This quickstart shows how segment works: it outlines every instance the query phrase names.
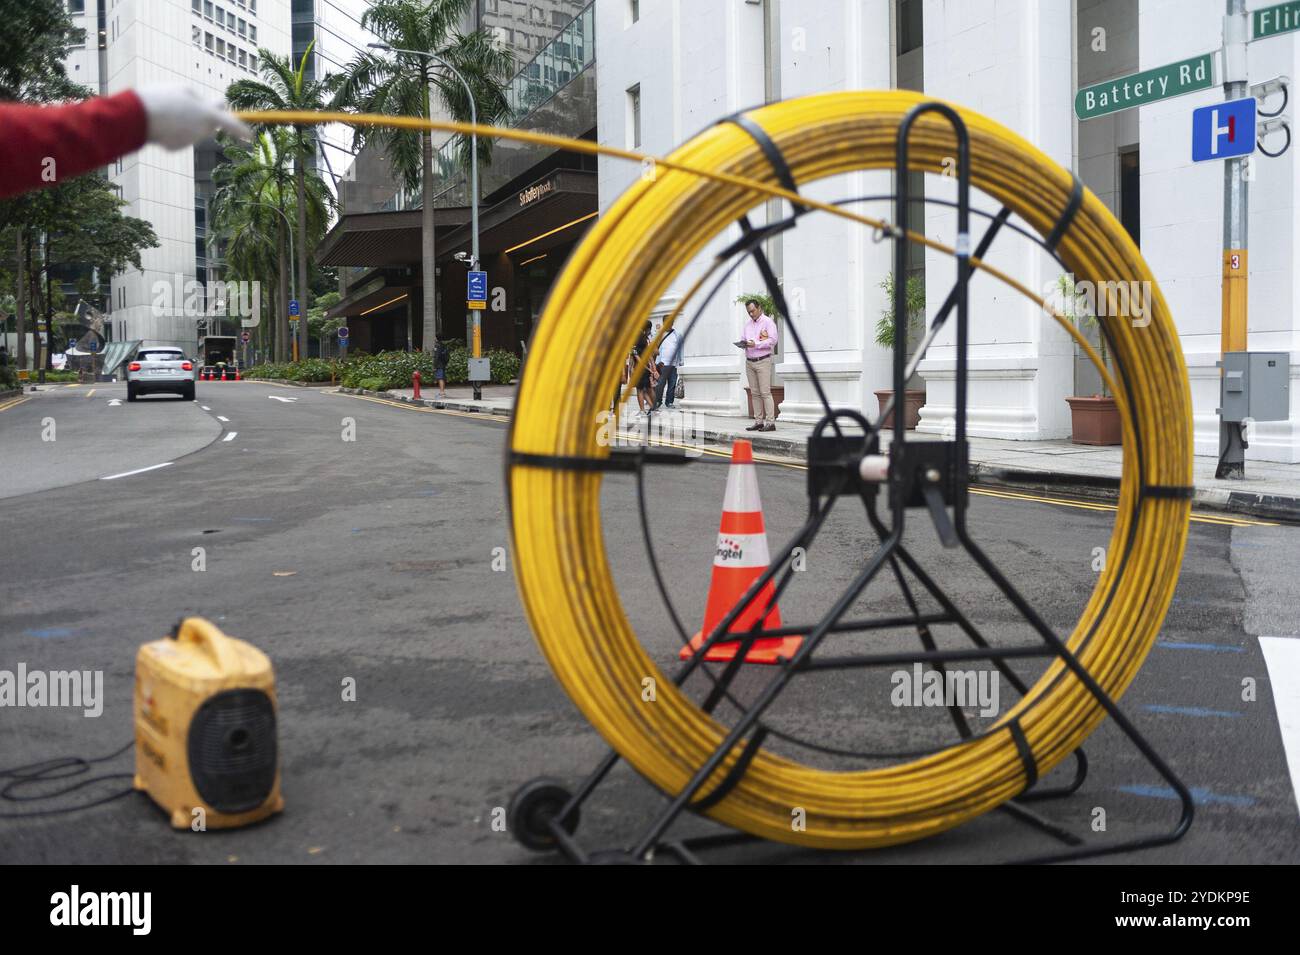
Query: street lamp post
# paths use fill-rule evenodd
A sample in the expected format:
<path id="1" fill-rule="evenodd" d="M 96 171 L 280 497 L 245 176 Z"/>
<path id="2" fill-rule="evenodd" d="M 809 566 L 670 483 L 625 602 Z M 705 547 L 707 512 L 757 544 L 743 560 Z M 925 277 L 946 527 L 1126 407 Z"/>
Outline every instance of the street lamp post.
<path id="1" fill-rule="evenodd" d="M 477 134 L 471 132 L 471 156 L 470 179 L 471 205 L 471 252 L 470 271 L 479 270 L 479 202 Z M 472 89 L 464 77 L 456 68 L 434 53 L 393 47 L 387 43 L 371 42 L 369 47 L 386 51 L 424 57 L 433 61 L 446 69 L 457 78 L 466 91 L 470 108 L 471 124 L 477 126 L 477 115 L 475 99 Z M 477 313 L 473 316 L 474 330 L 472 341 L 473 358 L 481 358 L 481 342 L 480 319 Z M 473 383 L 474 400 L 481 400 L 481 384 L 477 381 Z M 430 115 L 432 111 L 433 92 L 430 88 Z M 425 290 L 425 294 L 434 294 L 433 290 Z"/>

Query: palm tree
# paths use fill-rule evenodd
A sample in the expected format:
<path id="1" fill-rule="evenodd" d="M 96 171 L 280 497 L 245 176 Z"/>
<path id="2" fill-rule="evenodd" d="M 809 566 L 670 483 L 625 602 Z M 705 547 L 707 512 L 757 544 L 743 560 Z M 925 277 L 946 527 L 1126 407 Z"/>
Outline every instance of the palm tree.
<path id="1" fill-rule="evenodd" d="M 495 123 L 509 114 L 504 88 L 515 65 L 509 49 L 496 44 L 488 31 L 460 32 L 459 26 L 474 0 L 376 0 L 362 16 L 361 24 L 394 50 L 383 55 L 363 51 L 351 63 L 336 92 L 335 106 L 366 112 L 432 118 L 431 89 L 453 118 L 468 122 L 471 108 L 465 89 L 458 80 L 424 52 L 434 55 L 461 73 L 472 90 L 479 123 Z M 354 146 L 358 148 L 372 142 L 382 147 L 409 191 L 420 190 L 422 198 L 423 342 L 427 349 L 440 331 L 437 313 L 434 231 L 434 148 L 431 134 L 378 128 L 356 130 Z M 461 136 L 457 148 L 462 167 L 467 169 L 471 159 L 469 138 Z M 490 162 L 491 140 L 479 138 L 479 162 Z"/>
<path id="2" fill-rule="evenodd" d="M 280 56 L 266 49 L 259 49 L 260 71 L 266 82 L 246 79 L 236 81 L 227 88 L 227 100 L 233 108 L 243 110 L 318 111 L 326 107 L 340 78 L 331 74 L 317 81 L 306 77 L 307 66 L 315 45 L 312 41 L 295 68 L 290 56 Z M 299 355 L 306 358 L 308 334 L 306 319 L 309 293 L 308 273 L 309 235 L 307 216 L 311 203 L 307 195 L 308 165 L 316 153 L 315 127 L 293 126 L 289 150 L 292 154 L 297 216 L 297 288 L 300 296 Z"/>
<path id="3" fill-rule="evenodd" d="M 251 143 L 227 142 L 222 160 L 213 170 L 215 189 L 210 205 L 213 232 L 227 237 L 226 261 L 241 276 L 273 276 L 278 289 L 272 337 L 276 362 L 287 358 L 288 328 L 287 289 L 289 267 L 286 237 L 286 209 L 292 177 L 288 163 L 294 134 L 288 130 L 276 128 L 259 133 Z M 269 234 L 276 236 L 273 246 L 268 239 Z"/>
<path id="4" fill-rule="evenodd" d="M 277 362 L 288 358 L 288 277 L 292 267 L 286 251 L 287 223 L 295 219 L 306 226 L 305 243 L 315 246 L 327 231 L 335 200 L 320 176 L 313 170 L 307 170 L 302 180 L 304 204 L 297 202 L 296 173 L 291 171 L 294 133 L 284 128 L 273 128 L 259 134 L 251 144 L 226 140 L 222 161 L 214 169 L 213 177 L 216 188 L 211 201 L 212 234 L 225 238 L 226 278 L 261 281 L 269 276 L 279 291 L 272 310 L 276 317 L 272 332 Z M 300 345 L 300 352 L 305 358 L 306 348 Z"/>

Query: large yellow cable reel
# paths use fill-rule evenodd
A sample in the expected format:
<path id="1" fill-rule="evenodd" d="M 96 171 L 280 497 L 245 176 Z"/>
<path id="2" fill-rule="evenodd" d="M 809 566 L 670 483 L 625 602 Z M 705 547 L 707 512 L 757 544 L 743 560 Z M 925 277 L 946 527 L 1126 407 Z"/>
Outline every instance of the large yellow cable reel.
<path id="1" fill-rule="evenodd" d="M 1188 500 L 1138 496 L 1141 485 L 1187 487 L 1192 479 L 1191 406 L 1181 347 L 1165 302 L 1134 244 L 1098 199 L 1087 191 L 1057 251 L 1078 280 L 1150 282 L 1152 311 L 1148 325 L 1104 318 L 1113 348 L 1115 393 L 1124 421 L 1124 473 L 1106 567 L 1067 644 L 1104 690 L 1117 699 L 1130 683 L 1159 631 L 1173 594 L 1186 538 Z M 570 697 L 613 748 L 664 793 L 677 794 L 728 731 L 672 684 L 640 645 L 618 598 L 604 551 L 599 509 L 600 473 L 513 463 L 509 475 L 516 573 L 524 604 L 540 647 Z M 718 233 L 767 196 L 678 170 L 663 169 L 633 186 L 604 215 L 573 254 L 552 292 L 532 342 L 510 436 L 513 452 L 550 456 L 604 457 L 610 450 L 598 441 L 599 421 L 636 334 L 673 279 Z M 706 814 L 722 823 L 771 840 L 828 848 L 865 848 L 909 841 L 949 829 L 1024 791 L 1029 778 L 1007 723 L 1017 719 L 1042 775 L 1075 750 L 1106 714 L 1086 688 L 1057 659 L 1017 705 L 982 735 L 909 763 L 864 771 L 836 772 L 814 769 L 761 749 L 735 788 Z M 773 104 L 748 114 L 778 145 L 799 184 L 854 170 L 893 168 L 896 131 L 906 112 L 927 99 L 907 91 L 828 94 Z M 958 108 L 970 131 L 972 185 L 1003 203 L 1045 236 L 1067 209 L 1072 176 L 1022 138 L 983 117 Z M 668 158 L 777 185 L 774 172 L 753 138 L 731 123 L 704 131 Z M 939 174 L 956 149 L 952 129 L 933 112 L 915 122 L 911 138 L 912 167 Z M 700 792 L 707 793 L 736 761 L 738 745 Z M 642 700 L 643 678 L 657 679 L 657 701 Z M 795 810 L 802 810 L 806 829 L 791 827 Z"/>

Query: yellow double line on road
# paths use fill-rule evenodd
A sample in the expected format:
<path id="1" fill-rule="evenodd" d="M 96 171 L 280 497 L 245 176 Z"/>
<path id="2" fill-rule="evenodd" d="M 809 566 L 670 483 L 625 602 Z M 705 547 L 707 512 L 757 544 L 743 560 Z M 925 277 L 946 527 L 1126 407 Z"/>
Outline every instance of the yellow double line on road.
<path id="1" fill-rule="evenodd" d="M 1074 500 L 1000 489 L 970 487 L 971 494 L 1008 500 L 1017 500 L 1099 511 L 1115 512 L 1117 508 L 1114 504 Z M 1190 517 L 1191 522 L 1236 527 L 1259 526 L 1279 526 L 1276 522 L 1260 521 L 1242 517 L 1193 513 Z M 730 451 L 695 446 L 656 439 L 652 444 L 699 452 L 707 455 L 730 458 Z M 785 459 L 754 454 L 755 461 L 787 468 L 806 471 L 807 467 Z M 618 431 L 618 437 L 639 443 L 644 435 Z"/>
<path id="2" fill-rule="evenodd" d="M 1114 504 L 1075 500 L 1000 489 L 970 487 L 970 494 L 1016 501 L 1022 501 L 1091 510 L 1115 512 L 1117 508 Z M 361 395 L 354 395 L 343 392 L 329 392 L 349 397 L 412 411 L 500 421 L 508 420 L 507 416 L 486 412 L 462 412 L 449 409 L 435 409 Z M 1191 522 L 1230 527 L 1279 526 L 1277 522 L 1260 521 L 1237 516 L 1194 513 L 1190 515 Z M 657 439 L 649 442 L 656 446 L 675 448 L 715 457 L 731 458 L 730 450 Z M 754 454 L 755 463 L 769 464 L 794 470 L 807 471 L 807 466 L 785 458 Z M 639 444 L 646 436 L 642 434 L 619 431 L 617 435 L 619 439 Z"/>
<path id="3" fill-rule="evenodd" d="M 32 399 L 30 395 L 23 395 L 5 401 L 0 403 L 0 412 L 2 412 Z"/>

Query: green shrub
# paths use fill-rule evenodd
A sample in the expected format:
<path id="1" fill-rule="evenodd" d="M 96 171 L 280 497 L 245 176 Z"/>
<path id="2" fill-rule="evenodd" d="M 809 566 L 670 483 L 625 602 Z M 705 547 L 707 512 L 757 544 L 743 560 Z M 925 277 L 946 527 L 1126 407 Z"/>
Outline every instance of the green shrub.
<path id="1" fill-rule="evenodd" d="M 388 387 L 382 378 L 373 377 L 361 379 L 354 387 L 369 391 L 384 391 Z"/>
<path id="2" fill-rule="evenodd" d="M 291 380 L 305 382 L 314 382 L 329 381 L 335 373 L 335 363 L 326 359 L 314 358 L 309 358 L 293 364 L 286 376 Z"/>
<path id="3" fill-rule="evenodd" d="M 413 373 L 418 370 L 425 385 L 432 383 L 434 369 L 431 354 L 417 352 L 390 351 L 371 356 L 358 356 L 338 364 L 339 381 L 347 387 L 363 387 L 362 380 L 377 379 L 383 381 L 383 389 L 411 388 Z M 484 354 L 490 361 L 491 382 L 505 385 L 519 376 L 520 359 L 508 351 L 492 350 Z M 468 382 L 468 351 L 462 344 L 450 345 L 446 371 L 448 384 L 463 384 Z"/>

